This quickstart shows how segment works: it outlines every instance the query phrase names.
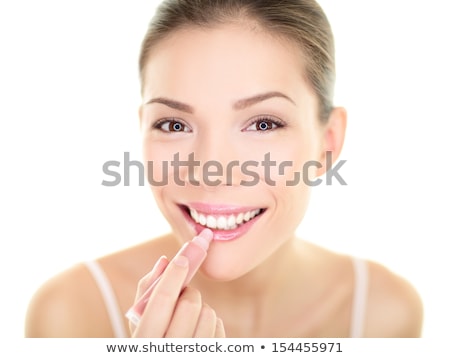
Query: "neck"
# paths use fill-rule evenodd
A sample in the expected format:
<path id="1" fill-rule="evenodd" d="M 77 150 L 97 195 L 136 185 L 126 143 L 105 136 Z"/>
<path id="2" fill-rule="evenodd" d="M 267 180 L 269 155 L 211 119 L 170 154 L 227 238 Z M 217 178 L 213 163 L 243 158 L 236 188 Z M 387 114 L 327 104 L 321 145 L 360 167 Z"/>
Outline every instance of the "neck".
<path id="1" fill-rule="evenodd" d="M 233 327 L 236 336 L 254 336 L 263 333 L 266 328 L 270 327 L 277 313 L 275 308 L 284 305 L 279 299 L 292 296 L 288 293 L 296 288 L 292 283 L 294 279 L 298 282 L 301 277 L 301 269 L 299 265 L 300 241 L 292 237 L 267 259 L 251 271 L 235 280 L 226 282 L 217 282 L 198 275 L 195 285 L 202 293 L 206 303 L 212 306 L 225 322 L 227 328 Z"/>

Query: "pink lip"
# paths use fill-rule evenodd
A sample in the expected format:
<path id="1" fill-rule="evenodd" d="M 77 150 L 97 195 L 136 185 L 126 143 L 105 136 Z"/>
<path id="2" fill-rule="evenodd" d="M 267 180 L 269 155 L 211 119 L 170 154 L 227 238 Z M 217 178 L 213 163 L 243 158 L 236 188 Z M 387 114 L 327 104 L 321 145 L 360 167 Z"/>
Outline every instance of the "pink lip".
<path id="1" fill-rule="evenodd" d="M 229 230 L 209 229 L 214 233 L 213 239 L 215 242 L 235 240 L 247 233 L 250 229 L 259 219 L 262 215 L 262 214 L 255 217 L 251 220 L 243 224 L 239 225 L 236 229 Z M 188 206 L 206 214 L 226 214 L 230 215 L 236 213 L 253 210 L 257 208 L 251 207 L 221 205 L 213 205 L 196 203 L 193 205 L 189 204 Z M 197 235 L 206 228 L 205 227 L 195 222 L 182 206 L 181 211 L 188 222 L 194 229 Z"/>

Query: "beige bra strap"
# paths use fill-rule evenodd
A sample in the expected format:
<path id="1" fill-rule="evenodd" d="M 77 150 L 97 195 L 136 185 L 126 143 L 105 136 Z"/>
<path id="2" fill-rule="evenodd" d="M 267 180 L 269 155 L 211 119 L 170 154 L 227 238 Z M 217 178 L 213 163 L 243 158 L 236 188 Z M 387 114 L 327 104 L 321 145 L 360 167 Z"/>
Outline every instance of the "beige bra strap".
<path id="1" fill-rule="evenodd" d="M 364 260 L 356 258 L 353 258 L 354 274 L 355 276 L 353 298 L 352 315 L 351 319 L 350 336 L 352 338 L 359 338 L 363 337 L 364 331 L 364 327 L 366 315 L 366 306 L 367 302 L 369 278 L 368 271 L 367 262 Z"/>
<path id="2" fill-rule="evenodd" d="M 110 283 L 105 273 L 97 261 L 88 261 L 84 263 L 89 270 L 95 280 L 102 295 L 108 314 L 114 334 L 116 338 L 124 338 L 128 337 L 127 333 L 124 326 L 122 313 L 118 304 L 117 299 Z"/>

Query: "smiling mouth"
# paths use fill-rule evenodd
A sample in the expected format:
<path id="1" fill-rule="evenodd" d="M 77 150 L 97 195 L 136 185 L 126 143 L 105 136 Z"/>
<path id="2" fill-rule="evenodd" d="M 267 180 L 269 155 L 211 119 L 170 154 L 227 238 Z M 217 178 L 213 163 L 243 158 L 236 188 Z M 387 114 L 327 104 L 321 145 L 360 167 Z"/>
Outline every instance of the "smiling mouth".
<path id="1" fill-rule="evenodd" d="M 182 206 L 183 210 L 191 217 L 193 221 L 202 226 L 215 230 L 222 230 L 227 231 L 236 229 L 241 226 L 253 220 L 257 217 L 263 214 L 265 210 L 264 208 L 244 211 L 238 211 L 231 214 L 223 214 L 225 213 L 218 214 L 208 213 L 202 212 L 190 207 L 186 206 Z"/>

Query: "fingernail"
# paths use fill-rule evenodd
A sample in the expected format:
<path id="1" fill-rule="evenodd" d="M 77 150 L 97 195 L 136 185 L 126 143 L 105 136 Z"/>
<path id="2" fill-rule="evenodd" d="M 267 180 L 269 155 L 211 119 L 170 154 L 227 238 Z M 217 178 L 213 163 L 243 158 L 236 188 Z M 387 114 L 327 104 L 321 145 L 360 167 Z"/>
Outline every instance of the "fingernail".
<path id="1" fill-rule="evenodd" d="M 157 261 L 154 266 L 154 268 L 158 268 L 164 259 L 166 259 L 168 258 L 164 255 L 160 257 Z"/>
<path id="2" fill-rule="evenodd" d="M 173 259 L 173 263 L 178 266 L 181 267 L 187 267 L 188 265 L 188 260 L 186 256 L 180 255 L 181 256 L 177 256 Z"/>

